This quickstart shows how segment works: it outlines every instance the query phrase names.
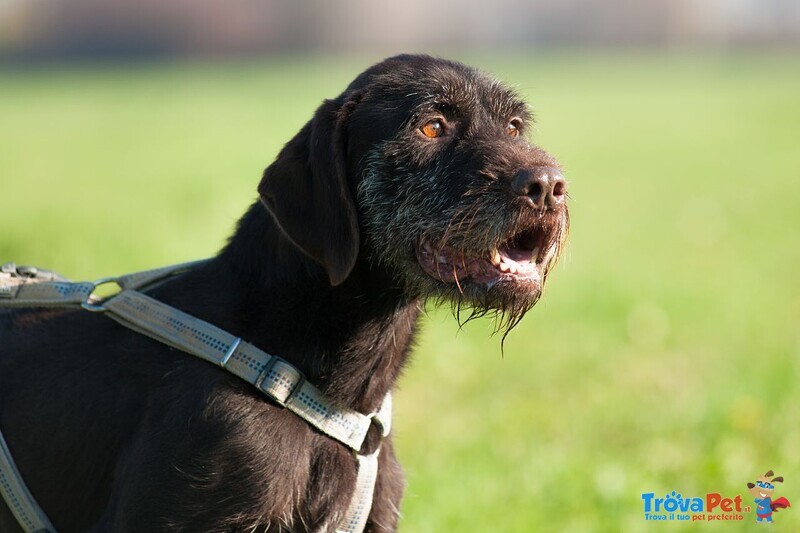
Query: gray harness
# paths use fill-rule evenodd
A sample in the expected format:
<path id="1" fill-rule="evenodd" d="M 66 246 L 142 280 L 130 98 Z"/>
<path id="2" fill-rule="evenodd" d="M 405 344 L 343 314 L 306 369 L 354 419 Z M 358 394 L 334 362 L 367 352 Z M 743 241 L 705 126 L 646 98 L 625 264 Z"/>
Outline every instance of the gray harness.
<path id="1" fill-rule="evenodd" d="M 371 454 L 363 455 L 358 453 L 372 423 L 376 424 L 385 438 L 390 433 L 391 395 L 387 395 L 377 412 L 367 415 L 336 405 L 330 401 L 292 365 L 279 357 L 268 354 L 249 343 L 223 330 L 154 299 L 139 291 L 205 262 L 198 261 L 89 282 L 70 282 L 54 273 L 30 267 L 18 267 L 11 262 L 0 267 L 0 307 L 18 307 L 82 308 L 90 312 L 102 313 L 126 327 L 175 348 L 219 366 L 252 385 L 273 402 L 291 411 L 318 430 L 352 449 L 357 470 L 356 487 L 347 511 L 336 527 L 336 533 L 355 533 L 363 531 L 371 508 L 378 466 L 379 447 Z M 55 532 L 55 529 L 24 483 L 0 431 L 0 493 L 25 532 Z M 115 283 L 122 291 L 107 298 L 100 298 L 94 294 L 98 286 Z"/>

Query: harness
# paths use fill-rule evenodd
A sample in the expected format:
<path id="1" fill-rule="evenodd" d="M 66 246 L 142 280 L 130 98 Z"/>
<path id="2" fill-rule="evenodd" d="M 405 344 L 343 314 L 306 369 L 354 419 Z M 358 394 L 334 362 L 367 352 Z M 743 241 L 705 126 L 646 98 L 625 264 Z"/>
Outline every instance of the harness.
<path id="1" fill-rule="evenodd" d="M 334 530 L 338 533 L 359 533 L 364 529 L 371 507 L 377 474 L 380 446 L 372 453 L 363 455 L 359 452 L 371 424 L 375 423 L 384 438 L 390 433 L 391 408 L 391 393 L 387 394 L 378 411 L 366 415 L 332 403 L 292 365 L 280 357 L 268 354 L 249 343 L 217 327 L 139 292 L 207 261 L 203 260 L 103 279 L 93 282 L 71 282 L 52 272 L 8 263 L 0 267 L 0 307 L 22 308 L 26 307 L 81 308 L 90 312 L 101 313 L 130 329 L 220 367 L 252 385 L 271 401 L 291 411 L 319 431 L 340 442 L 352 450 L 357 471 L 356 487 L 347 511 Z M 24 531 L 55 533 L 55 529 L 24 483 L 0 431 L 0 493 Z M 104 299 L 95 294 L 98 286 L 114 283 L 121 291 Z"/>

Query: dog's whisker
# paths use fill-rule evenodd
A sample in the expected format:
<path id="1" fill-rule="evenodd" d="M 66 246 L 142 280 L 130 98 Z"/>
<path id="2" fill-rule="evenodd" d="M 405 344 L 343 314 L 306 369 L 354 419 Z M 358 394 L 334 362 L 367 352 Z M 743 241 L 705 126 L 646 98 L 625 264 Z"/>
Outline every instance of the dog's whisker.
<path id="1" fill-rule="evenodd" d="M 453 267 L 453 277 L 459 292 L 463 295 L 463 290 L 459 282 L 456 270 L 456 266 L 454 264 Z"/>

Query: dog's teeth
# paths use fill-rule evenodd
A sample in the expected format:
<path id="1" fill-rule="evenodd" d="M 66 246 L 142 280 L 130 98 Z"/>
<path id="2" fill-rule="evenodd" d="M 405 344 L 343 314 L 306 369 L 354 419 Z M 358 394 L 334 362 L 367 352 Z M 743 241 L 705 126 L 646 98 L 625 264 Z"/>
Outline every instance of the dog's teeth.
<path id="1" fill-rule="evenodd" d="M 510 268 L 510 265 L 504 262 L 499 264 L 499 268 L 501 272 L 508 272 Z"/>
<path id="2" fill-rule="evenodd" d="M 498 266 L 501 262 L 501 257 L 499 251 L 495 249 L 491 258 L 491 261 L 493 265 Z"/>
<path id="3" fill-rule="evenodd" d="M 531 262 L 533 262 L 535 263 L 537 258 L 538 258 L 540 251 L 540 247 L 538 246 L 536 247 L 535 247 L 531 253 Z"/>

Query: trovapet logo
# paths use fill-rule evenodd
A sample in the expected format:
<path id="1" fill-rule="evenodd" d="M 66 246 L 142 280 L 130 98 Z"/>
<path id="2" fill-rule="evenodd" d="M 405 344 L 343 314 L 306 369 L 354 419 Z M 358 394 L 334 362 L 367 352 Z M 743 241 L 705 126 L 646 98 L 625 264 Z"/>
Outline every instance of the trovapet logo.
<path id="1" fill-rule="evenodd" d="M 783 476 L 777 476 L 770 470 L 752 482 L 746 484 L 756 506 L 752 506 L 745 502 L 740 494 L 734 495 L 724 495 L 718 492 L 709 492 L 703 495 L 685 496 L 675 490 L 662 497 L 657 497 L 654 492 L 642 493 L 644 519 L 650 521 L 701 521 L 705 522 L 718 521 L 743 521 L 746 514 L 755 511 L 755 521 L 760 522 L 773 522 L 773 514 L 792 505 L 786 497 L 773 498 L 775 489 L 775 483 L 783 483 Z"/>
<path id="2" fill-rule="evenodd" d="M 711 492 L 701 496 L 685 497 L 674 490 L 663 497 L 656 497 L 655 493 L 642 493 L 645 520 L 676 521 L 725 521 L 729 520 L 740 521 L 744 519 L 744 514 L 750 512 L 750 506 L 743 506 L 741 494 L 728 497 L 716 492 Z"/>

